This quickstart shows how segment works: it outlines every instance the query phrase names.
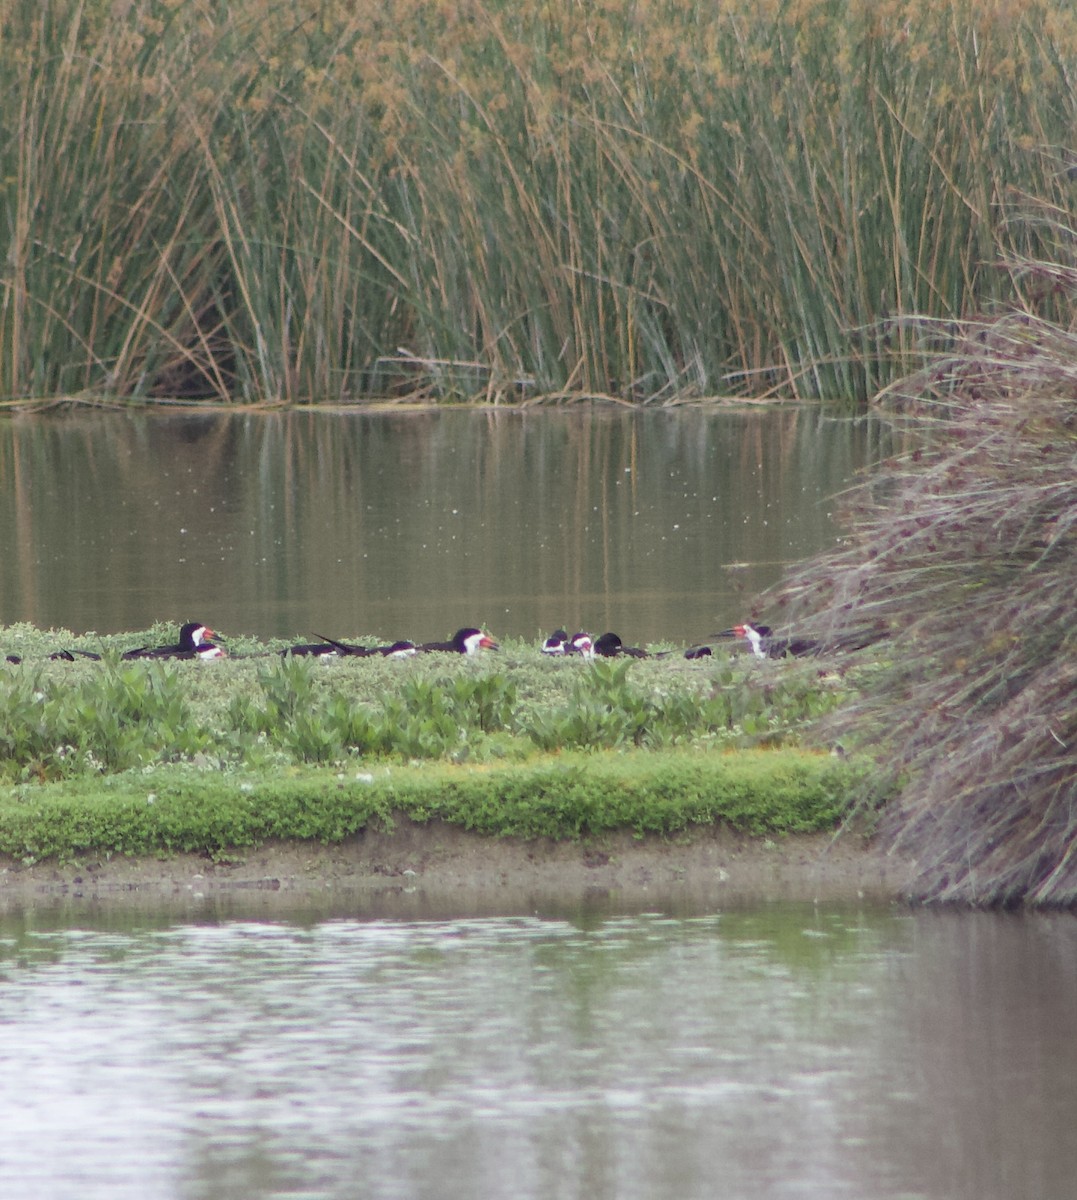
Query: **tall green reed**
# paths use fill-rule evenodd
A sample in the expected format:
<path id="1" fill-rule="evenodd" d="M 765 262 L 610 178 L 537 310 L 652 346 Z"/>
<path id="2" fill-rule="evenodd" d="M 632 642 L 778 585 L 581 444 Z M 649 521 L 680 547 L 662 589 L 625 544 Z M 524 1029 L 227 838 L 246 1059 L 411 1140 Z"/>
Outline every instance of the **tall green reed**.
<path id="1" fill-rule="evenodd" d="M 979 312 L 1009 295 L 1009 278 L 992 268 L 1009 235 L 998 206 L 1016 188 L 1072 209 L 1072 186 L 1058 162 L 1075 124 L 1076 21 L 1062 0 L 962 0 L 952 5 L 827 0 L 567 6 L 475 0 L 447 10 L 424 0 L 371 4 L 134 0 L 126 7 L 64 0 L 43 7 L 15 0 L 0 7 L 0 103 L 7 118 L 0 139 L 0 393 L 6 396 L 201 396 L 252 401 L 333 400 L 402 393 L 511 399 L 597 394 L 651 402 L 722 393 L 863 399 L 924 359 L 913 314 L 947 321 Z"/>

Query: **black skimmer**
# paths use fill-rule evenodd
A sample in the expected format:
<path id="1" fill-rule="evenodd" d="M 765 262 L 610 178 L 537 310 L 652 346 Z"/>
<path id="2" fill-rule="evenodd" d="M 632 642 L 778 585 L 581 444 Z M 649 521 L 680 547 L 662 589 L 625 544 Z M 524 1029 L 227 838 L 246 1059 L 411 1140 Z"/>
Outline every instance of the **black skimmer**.
<path id="1" fill-rule="evenodd" d="M 644 658 L 648 656 L 646 651 L 640 648 L 625 646 L 619 636 L 612 632 L 606 632 L 594 641 L 593 651 L 596 656 L 613 657 L 624 655 L 636 658 Z"/>
<path id="2" fill-rule="evenodd" d="M 684 651 L 684 657 L 690 660 L 694 660 L 712 656 L 712 649 L 710 645 L 705 644 L 701 644 L 690 647 Z"/>
<path id="3" fill-rule="evenodd" d="M 49 656 L 50 660 L 72 662 L 76 661 L 76 656 L 85 658 L 96 661 L 100 661 L 101 655 L 95 652 L 78 649 L 71 649 L 63 648 L 52 652 Z"/>
<path id="4" fill-rule="evenodd" d="M 565 654 L 578 654 L 589 659 L 594 656 L 594 642 L 590 634 L 582 631 L 574 634 L 565 645 Z"/>
<path id="5" fill-rule="evenodd" d="M 357 644 L 343 642 L 320 634 L 316 634 L 331 650 L 343 656 L 366 657 L 373 656 L 381 652 L 381 648 L 368 647 Z"/>
<path id="6" fill-rule="evenodd" d="M 543 654 L 559 656 L 566 654 L 569 640 L 566 631 L 562 629 L 558 629 L 546 639 L 541 649 Z"/>
<path id="7" fill-rule="evenodd" d="M 399 640 L 389 645 L 375 647 L 373 652 L 384 657 L 411 657 L 419 650 L 413 642 L 405 640 Z"/>
<path id="8" fill-rule="evenodd" d="M 340 651 L 336 643 L 327 640 L 322 642 L 297 644 L 286 648 L 278 653 L 283 657 L 290 655 L 297 657 L 331 657 L 340 655 Z"/>
<path id="9" fill-rule="evenodd" d="M 343 642 L 320 634 L 316 634 L 330 649 L 342 656 L 367 657 L 375 655 L 378 651 L 374 648 L 364 646 L 357 644 Z"/>
<path id="10" fill-rule="evenodd" d="M 816 640 L 800 638 L 775 638 L 769 626 L 743 623 L 722 632 L 716 636 L 742 638 L 747 641 L 754 656 L 758 658 L 781 658 L 789 656 L 798 657 L 819 653 L 820 645 Z"/>
<path id="11" fill-rule="evenodd" d="M 449 652 L 467 655 L 474 655 L 481 649 L 498 649 L 498 643 L 482 630 L 471 627 L 466 627 L 457 631 L 448 642 L 434 642 L 423 644 L 415 648 L 417 652 Z"/>
<path id="12" fill-rule="evenodd" d="M 402 657 L 414 654 L 416 650 L 414 643 L 407 641 L 398 641 L 388 645 L 370 647 L 357 644 L 343 642 L 317 633 L 322 642 L 296 645 L 281 651 L 282 656 L 290 653 L 296 656 L 337 656 L 370 657 L 374 656 L 395 657 Z"/>
<path id="13" fill-rule="evenodd" d="M 175 658 L 179 659 L 212 658 L 225 656 L 224 648 L 205 639 L 215 636 L 212 630 L 198 622 L 189 622 L 180 628 L 178 643 L 170 646 L 150 647 L 142 647 L 125 652 L 121 658 L 125 660 L 147 658 Z"/>

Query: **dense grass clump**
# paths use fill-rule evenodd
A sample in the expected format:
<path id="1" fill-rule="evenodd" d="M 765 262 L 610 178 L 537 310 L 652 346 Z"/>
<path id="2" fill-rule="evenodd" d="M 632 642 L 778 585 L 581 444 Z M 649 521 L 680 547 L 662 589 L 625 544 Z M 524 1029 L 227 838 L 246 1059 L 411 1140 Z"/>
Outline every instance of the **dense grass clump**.
<path id="1" fill-rule="evenodd" d="M 1067 323 L 1047 320 L 1031 301 L 1022 310 L 962 326 L 962 350 L 894 392 L 903 409 L 917 411 L 915 449 L 866 484 L 858 495 L 857 524 L 845 550 L 811 566 L 783 589 L 792 609 L 826 614 L 837 624 L 868 618 L 890 626 L 893 667 L 837 718 L 845 735 L 876 743 L 902 789 L 882 823 L 893 845 L 917 861 L 916 894 L 925 899 L 981 903 L 1077 905 L 1077 658 L 1073 592 L 1077 574 L 1077 340 L 1071 316 L 1077 288 L 1073 230 L 1058 224 L 1058 260 L 1014 262 L 1013 269 L 1041 303 L 1070 311 Z"/>
<path id="2" fill-rule="evenodd" d="M 1011 245 L 998 206 L 1015 187 L 1072 206 L 1073 191 L 1060 155 L 1074 129 L 1077 19 L 1068 0 L 910 0 L 787 0 L 555 6 L 478 0 L 447 6 L 426 0 L 200 3 L 13 0 L 0 6 L 0 180 L 0 396 L 179 396 L 258 401 L 332 400 L 402 394 L 503 399 L 609 394 L 646 401 L 723 393 L 863 398 L 907 369 L 921 348 L 907 317 L 962 318 L 1008 292 L 1008 281 L 990 268 L 999 243 Z M 1035 232 L 1010 248 L 1032 254 L 1040 243 Z"/>

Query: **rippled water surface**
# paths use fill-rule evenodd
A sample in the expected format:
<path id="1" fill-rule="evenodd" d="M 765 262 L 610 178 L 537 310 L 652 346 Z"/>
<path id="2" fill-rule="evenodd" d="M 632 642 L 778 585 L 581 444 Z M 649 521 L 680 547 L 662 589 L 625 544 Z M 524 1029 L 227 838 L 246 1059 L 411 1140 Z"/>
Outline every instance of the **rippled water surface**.
<path id="1" fill-rule="evenodd" d="M 888 909 L 782 905 L 696 916 L 607 914 L 403 921 L 336 918 L 175 924 L 127 915 L 56 928 L 34 912 L 0 921 L 0 1159 L 5 1195 L 90 1200 L 243 1197 L 806 1197 L 1069 1200 L 1077 1173 L 1077 926 L 1071 918 L 912 914 Z"/>

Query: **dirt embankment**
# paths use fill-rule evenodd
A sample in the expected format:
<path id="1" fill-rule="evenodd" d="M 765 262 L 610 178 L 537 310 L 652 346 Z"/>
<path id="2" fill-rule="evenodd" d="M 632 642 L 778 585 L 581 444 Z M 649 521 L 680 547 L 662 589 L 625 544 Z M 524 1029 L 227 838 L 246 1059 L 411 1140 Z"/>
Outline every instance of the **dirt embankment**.
<path id="1" fill-rule="evenodd" d="M 73 905 L 128 902 L 184 905 L 214 897 L 242 900 L 244 909 L 270 910 L 310 904 L 407 915 L 419 912 L 512 913 L 591 902 L 637 910 L 646 907 L 703 910 L 730 904 L 776 900 L 898 900 L 908 877 L 908 864 L 887 856 L 852 834 L 835 839 L 826 834 L 762 840 L 708 827 L 675 839 L 617 834 L 576 842 L 483 837 L 440 822 L 420 825 L 400 819 L 391 833 L 368 831 L 344 844 L 279 843 L 241 851 L 225 863 L 193 855 L 139 859 L 87 857 L 76 863 L 23 865 L 0 860 L 0 910 L 62 901 Z"/>

